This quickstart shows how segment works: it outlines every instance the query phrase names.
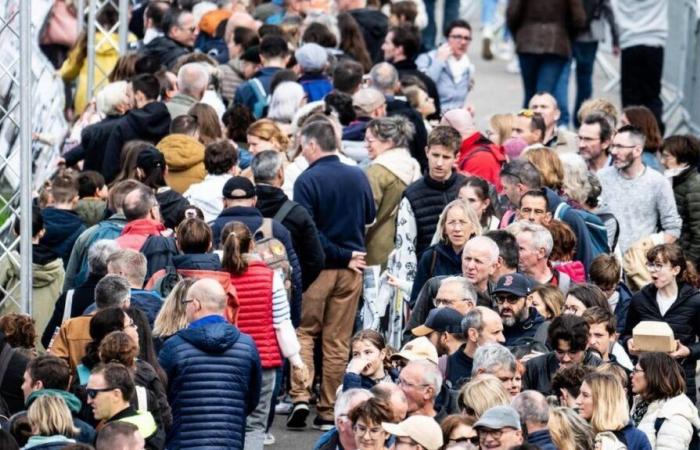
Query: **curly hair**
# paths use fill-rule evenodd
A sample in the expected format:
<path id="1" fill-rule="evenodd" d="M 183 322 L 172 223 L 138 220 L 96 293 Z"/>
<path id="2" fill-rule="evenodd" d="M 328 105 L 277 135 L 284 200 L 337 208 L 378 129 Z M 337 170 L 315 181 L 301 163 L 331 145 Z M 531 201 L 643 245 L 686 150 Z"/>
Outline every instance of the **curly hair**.
<path id="1" fill-rule="evenodd" d="M 22 314 L 12 313 L 0 317 L 0 330 L 4 333 L 6 342 L 13 348 L 34 348 L 37 336 L 34 319 L 28 315 Z"/>
<path id="2" fill-rule="evenodd" d="M 113 331 L 105 336 L 99 346 L 98 352 L 101 362 L 106 363 L 116 362 L 122 364 L 128 368 L 135 368 L 135 360 L 139 353 L 139 349 L 137 343 L 123 331 Z"/>

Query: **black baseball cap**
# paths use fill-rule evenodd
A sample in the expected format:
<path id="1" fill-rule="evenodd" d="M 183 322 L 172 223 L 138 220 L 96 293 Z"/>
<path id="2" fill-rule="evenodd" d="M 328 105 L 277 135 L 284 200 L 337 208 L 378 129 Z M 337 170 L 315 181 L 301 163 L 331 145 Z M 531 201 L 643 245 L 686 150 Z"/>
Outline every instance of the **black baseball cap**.
<path id="1" fill-rule="evenodd" d="M 532 291 L 533 285 L 532 281 L 527 277 L 519 273 L 512 273 L 501 276 L 498 280 L 495 287 L 492 292 L 492 294 L 505 293 L 511 294 L 520 297 L 525 297 Z"/>
<path id="2" fill-rule="evenodd" d="M 164 156 L 157 148 L 153 147 L 148 147 L 140 152 L 137 156 L 136 165 L 137 167 L 147 171 L 154 169 L 159 167 L 164 168 L 166 163 Z"/>
<path id="3" fill-rule="evenodd" d="M 240 176 L 233 176 L 225 184 L 222 190 L 223 197 L 227 199 L 247 199 L 255 197 L 256 193 L 254 184 L 248 178 Z"/>
<path id="4" fill-rule="evenodd" d="M 430 311 L 426 319 L 424 324 L 414 328 L 411 331 L 414 336 L 426 336 L 434 331 L 441 332 L 445 332 L 457 334 L 461 333 L 461 322 L 464 316 L 452 308 L 447 307 L 443 308 L 435 308 Z"/>

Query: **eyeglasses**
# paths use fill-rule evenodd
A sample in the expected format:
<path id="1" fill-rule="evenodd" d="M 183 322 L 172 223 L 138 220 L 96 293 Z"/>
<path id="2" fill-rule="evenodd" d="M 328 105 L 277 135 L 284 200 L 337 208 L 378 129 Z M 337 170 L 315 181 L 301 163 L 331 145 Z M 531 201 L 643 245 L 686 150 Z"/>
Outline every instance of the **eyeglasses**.
<path id="1" fill-rule="evenodd" d="M 611 150 L 627 149 L 631 149 L 637 147 L 637 145 L 626 145 L 616 144 L 612 144 L 610 147 Z"/>
<path id="2" fill-rule="evenodd" d="M 189 303 L 191 303 L 195 301 L 195 299 L 185 299 L 181 301 L 181 304 L 186 306 Z"/>
<path id="3" fill-rule="evenodd" d="M 477 429 L 479 440 L 481 441 L 485 440 L 487 436 L 491 436 L 494 440 L 500 440 L 504 432 L 509 431 L 504 429 L 493 430 L 484 428 Z"/>
<path id="4" fill-rule="evenodd" d="M 115 388 L 110 387 L 108 388 L 87 388 L 86 390 L 86 394 L 88 398 L 93 399 L 100 393 L 114 390 Z"/>
<path id="5" fill-rule="evenodd" d="M 643 373 L 646 372 L 642 369 L 637 367 L 634 367 L 632 371 L 635 374 L 639 373 Z"/>
<path id="6" fill-rule="evenodd" d="M 459 302 L 470 302 L 473 300 L 466 298 L 464 298 L 460 300 L 450 299 L 439 298 L 435 298 L 433 302 L 436 307 L 438 307 L 442 306 L 449 307 Z"/>
<path id="7" fill-rule="evenodd" d="M 571 350 L 567 351 L 562 351 L 558 349 L 555 349 L 555 354 L 556 352 L 557 356 L 562 357 L 562 358 L 568 355 L 571 359 L 577 355 L 582 352 L 582 350 L 576 351 Z"/>
<path id="8" fill-rule="evenodd" d="M 371 427 L 367 427 L 363 425 L 357 424 L 353 426 L 354 433 L 359 436 L 364 436 L 368 431 L 371 437 L 377 437 L 383 433 L 383 429 L 381 426 Z"/>
<path id="9" fill-rule="evenodd" d="M 467 35 L 449 35 L 448 38 L 457 40 L 461 40 L 466 41 L 468 42 L 472 40 L 472 37 Z"/>
<path id="10" fill-rule="evenodd" d="M 510 305 L 514 305 L 518 303 L 521 299 L 523 297 L 518 297 L 514 295 L 495 295 L 494 297 L 496 303 L 500 305 L 506 303 L 506 302 Z"/>
<path id="11" fill-rule="evenodd" d="M 479 444 L 479 436 L 477 435 L 478 436 L 466 437 L 461 437 L 453 439 L 449 439 L 448 441 L 448 445 L 457 444 L 465 444 L 468 442 L 475 446 Z"/>
<path id="12" fill-rule="evenodd" d="M 397 381 L 398 386 L 403 386 L 408 387 L 412 389 L 421 388 L 425 388 L 431 386 L 428 384 L 413 384 L 399 377 L 398 382 Z"/>
<path id="13" fill-rule="evenodd" d="M 192 26 L 190 27 L 178 27 L 181 29 L 188 32 L 193 33 L 196 31 L 196 26 Z"/>
<path id="14" fill-rule="evenodd" d="M 664 264 L 658 263 L 654 263 L 648 262 L 646 265 L 647 270 L 650 272 L 655 272 L 663 270 L 666 266 Z"/>

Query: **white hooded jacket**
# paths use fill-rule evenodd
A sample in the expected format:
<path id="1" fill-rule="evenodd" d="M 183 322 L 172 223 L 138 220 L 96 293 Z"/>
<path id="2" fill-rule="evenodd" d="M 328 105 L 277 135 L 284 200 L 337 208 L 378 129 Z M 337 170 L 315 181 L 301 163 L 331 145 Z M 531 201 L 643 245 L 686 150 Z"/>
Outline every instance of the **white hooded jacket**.
<path id="1" fill-rule="evenodd" d="M 682 394 L 672 398 L 652 402 L 637 428 L 646 434 L 653 450 L 672 450 L 687 449 L 692 439 L 692 434 L 700 429 L 700 420 L 697 409 L 686 395 Z M 657 434 L 655 428 L 656 418 L 665 418 Z M 636 404 L 639 399 L 634 399 Z"/>

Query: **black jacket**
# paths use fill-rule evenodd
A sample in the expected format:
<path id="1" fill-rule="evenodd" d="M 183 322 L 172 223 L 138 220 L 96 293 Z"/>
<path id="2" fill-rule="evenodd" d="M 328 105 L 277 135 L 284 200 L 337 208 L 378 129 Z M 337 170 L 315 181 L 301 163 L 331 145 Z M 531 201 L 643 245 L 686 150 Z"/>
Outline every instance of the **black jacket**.
<path id="1" fill-rule="evenodd" d="M 189 206 L 189 202 L 179 193 L 169 188 L 160 188 L 156 194 L 156 198 L 158 202 L 164 225 L 168 228 L 176 228 L 179 224 L 178 220 L 183 210 Z"/>
<path id="2" fill-rule="evenodd" d="M 91 273 L 83 284 L 73 290 L 72 305 L 70 314 L 70 318 L 80 316 L 94 301 L 94 293 L 96 285 L 104 275 L 97 275 Z M 51 340 L 58 327 L 62 324 L 67 292 L 63 292 L 57 300 L 55 304 L 54 311 L 43 333 L 41 340 L 43 347 L 48 348 Z"/>
<path id="3" fill-rule="evenodd" d="M 12 351 L 4 376 L 0 385 L 0 398 L 4 400 L 7 406 L 11 415 L 24 409 L 24 396 L 21 387 L 24 380 L 24 373 L 30 360 L 23 354 L 14 350 L 10 350 Z M 4 333 L 0 330 L 0 350 L 5 348 L 6 344 L 9 348 L 10 345 L 6 343 Z"/>
<path id="4" fill-rule="evenodd" d="M 304 291 L 313 283 L 324 266 L 325 256 L 315 224 L 308 211 L 296 202 L 291 202 L 295 205 L 281 221 L 282 225 L 290 232 L 293 246 L 299 259 L 302 273 L 302 287 Z M 257 206 L 264 217 L 273 218 L 288 198 L 282 190 L 274 186 L 263 184 L 256 184 Z"/>
<path id="5" fill-rule="evenodd" d="M 171 70 L 177 59 L 181 56 L 189 53 L 189 49 L 179 44 L 173 40 L 165 36 L 160 36 L 151 41 L 140 50 L 141 53 L 147 56 L 153 56 L 157 57 L 162 65 Z"/>
<path id="6" fill-rule="evenodd" d="M 123 116 L 115 115 L 108 115 L 101 121 L 88 126 L 83 129 L 81 133 L 81 141 L 79 145 L 67 152 L 64 156 L 67 166 L 72 166 L 83 160 L 83 170 L 91 170 L 99 172 L 102 170 L 105 147 L 105 144 L 118 121 Z"/>
<path id="7" fill-rule="evenodd" d="M 121 153 L 123 145 L 130 140 L 138 139 L 156 143 L 168 134 L 171 120 L 170 115 L 164 103 L 160 102 L 152 102 L 141 108 L 131 110 L 118 120 L 105 143 L 105 152 L 102 167 L 102 172 L 107 182 L 111 182 L 118 173 L 121 167 Z"/>
<path id="8" fill-rule="evenodd" d="M 690 349 L 690 356 L 679 361 L 684 369 L 686 377 L 687 394 L 694 402 L 696 397 L 695 386 L 695 364 L 700 355 L 700 342 L 696 342 L 700 334 L 700 294 L 696 288 L 682 282 L 678 287 L 679 291 L 677 299 L 662 317 L 656 300 L 657 288 L 652 284 L 647 285 L 632 297 L 628 313 L 625 330 L 620 339 L 622 345 L 627 349 L 627 341 L 631 338 L 634 327 L 641 321 L 662 321 L 668 323 L 676 338 L 684 345 Z"/>
<path id="9" fill-rule="evenodd" d="M 559 363 L 554 352 L 550 352 L 527 361 L 525 365 L 526 369 L 523 379 L 523 390 L 531 389 L 536 390 L 546 396 L 556 393 L 551 392 L 551 380 L 559 368 Z M 585 365 L 596 367 L 602 364 L 602 360 L 592 353 L 586 350 L 582 363 Z"/>
<path id="10" fill-rule="evenodd" d="M 388 17 L 379 10 L 368 8 L 350 10 L 349 12 L 357 22 L 362 32 L 366 46 L 373 64 L 377 64 L 383 60 L 383 53 L 381 49 L 384 40 L 388 31 Z"/>
<path id="11" fill-rule="evenodd" d="M 438 243 L 426 249 L 420 256 L 411 294 L 411 303 L 415 303 L 422 288 L 426 281 L 437 276 L 462 275 L 461 258 L 461 252 L 455 252 L 450 243 Z"/>
<path id="12" fill-rule="evenodd" d="M 419 163 L 423 172 L 427 171 L 428 167 L 427 162 L 427 156 L 425 150 L 427 143 L 427 131 L 422 116 L 405 101 L 390 97 L 387 97 L 387 104 L 386 106 L 387 116 L 395 116 L 400 115 L 405 117 L 414 125 L 415 133 L 409 144 L 411 156 L 416 159 Z"/>
<path id="13" fill-rule="evenodd" d="M 400 77 L 409 76 L 414 76 L 423 82 L 426 87 L 428 96 L 433 99 L 436 111 L 434 114 L 428 117 L 430 119 L 440 119 L 440 98 L 434 80 L 423 72 L 418 69 L 414 61 L 414 60 L 405 59 L 401 61 L 392 63 L 397 70 Z"/>
<path id="14" fill-rule="evenodd" d="M 523 322 L 518 321 L 511 327 L 504 327 L 503 333 L 506 339 L 505 346 L 510 347 L 518 345 L 518 341 L 520 341 L 524 338 L 530 338 L 534 339 L 539 327 L 542 326 L 545 321 L 544 317 L 540 315 L 536 308 L 530 306 L 528 319 Z"/>

